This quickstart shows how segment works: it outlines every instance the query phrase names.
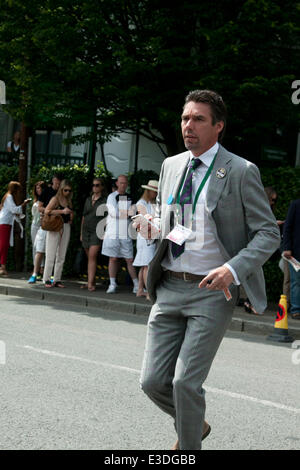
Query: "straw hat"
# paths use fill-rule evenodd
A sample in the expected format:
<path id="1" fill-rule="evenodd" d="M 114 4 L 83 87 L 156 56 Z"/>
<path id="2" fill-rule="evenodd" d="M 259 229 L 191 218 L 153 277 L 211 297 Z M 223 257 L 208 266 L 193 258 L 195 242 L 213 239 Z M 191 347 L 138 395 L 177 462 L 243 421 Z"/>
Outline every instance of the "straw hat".
<path id="1" fill-rule="evenodd" d="M 149 180 L 147 185 L 141 185 L 142 188 L 158 192 L 158 181 L 154 180 Z"/>

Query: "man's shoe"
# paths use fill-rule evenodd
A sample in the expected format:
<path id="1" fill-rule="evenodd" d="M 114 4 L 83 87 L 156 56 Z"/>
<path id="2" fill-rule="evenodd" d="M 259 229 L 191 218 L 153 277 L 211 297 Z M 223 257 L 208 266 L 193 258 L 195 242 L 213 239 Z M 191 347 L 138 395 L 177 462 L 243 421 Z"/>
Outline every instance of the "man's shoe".
<path id="1" fill-rule="evenodd" d="M 138 286 L 134 286 L 136 287 L 133 287 L 133 292 L 132 290 L 133 294 L 137 294 L 138 290 Z"/>
<path id="2" fill-rule="evenodd" d="M 37 278 L 36 277 L 35 275 L 31 275 L 31 276 L 28 281 L 29 284 L 33 284 L 36 283 Z"/>
<path id="3" fill-rule="evenodd" d="M 211 430 L 211 428 L 209 424 L 205 421 L 204 424 L 204 431 L 202 435 L 202 441 L 210 434 Z M 171 450 L 179 450 L 179 442 L 178 439 L 174 445 Z"/>
<path id="4" fill-rule="evenodd" d="M 106 292 L 108 294 L 113 294 L 117 292 L 117 286 L 113 285 L 109 285 L 109 286 Z"/>

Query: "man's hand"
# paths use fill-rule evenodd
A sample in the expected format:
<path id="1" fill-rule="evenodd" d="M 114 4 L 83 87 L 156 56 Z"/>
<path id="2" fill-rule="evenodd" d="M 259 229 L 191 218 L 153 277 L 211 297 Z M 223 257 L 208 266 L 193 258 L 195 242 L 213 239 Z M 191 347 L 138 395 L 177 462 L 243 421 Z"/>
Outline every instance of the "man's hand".
<path id="1" fill-rule="evenodd" d="M 286 250 L 288 251 L 284 251 L 283 254 L 286 258 L 290 259 L 292 256 L 292 251 L 290 250 Z"/>
<path id="2" fill-rule="evenodd" d="M 140 233 L 142 237 L 149 240 L 151 239 L 155 239 L 157 238 L 160 231 L 159 230 L 151 221 L 153 217 L 149 214 L 141 215 L 143 214 L 139 214 L 131 219 L 133 219 L 133 228 L 134 228 Z"/>
<path id="3" fill-rule="evenodd" d="M 211 290 L 223 290 L 227 288 L 234 280 L 234 278 L 230 270 L 226 266 L 222 266 L 215 269 L 210 272 L 199 284 L 199 288 L 203 288 L 205 287 Z"/>

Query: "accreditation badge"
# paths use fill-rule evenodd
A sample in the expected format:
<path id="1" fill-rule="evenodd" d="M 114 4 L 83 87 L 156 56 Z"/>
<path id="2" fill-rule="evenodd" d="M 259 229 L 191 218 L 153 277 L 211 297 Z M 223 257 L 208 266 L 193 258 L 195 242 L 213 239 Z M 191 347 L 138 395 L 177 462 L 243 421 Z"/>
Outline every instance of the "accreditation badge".
<path id="1" fill-rule="evenodd" d="M 180 246 L 184 244 L 192 235 L 192 230 L 180 224 L 176 224 L 172 231 L 168 234 L 166 238 Z"/>

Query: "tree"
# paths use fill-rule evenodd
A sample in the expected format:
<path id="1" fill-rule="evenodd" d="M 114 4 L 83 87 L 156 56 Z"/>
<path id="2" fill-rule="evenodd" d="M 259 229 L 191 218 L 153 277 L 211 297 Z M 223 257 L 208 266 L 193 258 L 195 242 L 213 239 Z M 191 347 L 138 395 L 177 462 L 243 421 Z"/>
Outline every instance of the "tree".
<path id="1" fill-rule="evenodd" d="M 297 4 L 289 0 L 224 0 L 216 4 L 208 1 L 191 0 L 187 2 L 147 0 L 96 0 L 92 1 L 48 0 L 41 3 L 34 0 L 1 0 L 0 51 L 0 77 L 7 83 L 8 110 L 17 118 L 24 120 L 33 127 L 45 126 L 66 129 L 79 125 L 90 126 L 92 130 L 76 139 L 82 141 L 96 136 L 97 142 L 103 142 L 124 130 L 145 135 L 160 144 L 166 144 L 170 155 L 183 148 L 179 131 L 180 117 L 184 96 L 191 88 L 213 88 L 221 93 L 228 105 L 230 119 L 225 143 L 235 150 L 247 149 L 248 158 L 255 160 L 262 143 L 267 144 L 279 131 L 289 138 L 291 131 L 296 131 L 299 124 L 299 111 L 291 102 L 291 85 L 299 68 L 299 49 L 296 45 L 299 35 Z"/>

